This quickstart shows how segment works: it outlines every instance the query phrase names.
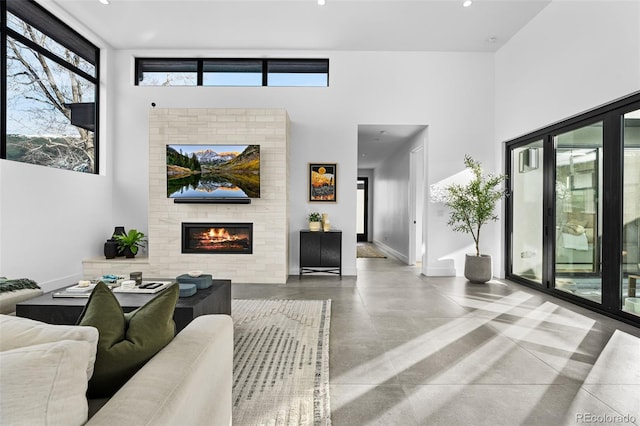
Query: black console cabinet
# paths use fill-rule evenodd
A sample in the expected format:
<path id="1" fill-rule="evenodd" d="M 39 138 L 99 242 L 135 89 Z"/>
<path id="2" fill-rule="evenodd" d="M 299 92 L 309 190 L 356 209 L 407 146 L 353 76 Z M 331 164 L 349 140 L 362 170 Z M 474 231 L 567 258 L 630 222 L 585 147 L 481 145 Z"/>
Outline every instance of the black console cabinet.
<path id="1" fill-rule="evenodd" d="M 341 264 L 341 248 L 342 232 L 337 230 L 333 230 L 325 232 L 319 231 L 300 230 L 300 268 L 299 272 L 300 276 L 306 273 L 320 272 L 324 272 L 342 275 Z"/>

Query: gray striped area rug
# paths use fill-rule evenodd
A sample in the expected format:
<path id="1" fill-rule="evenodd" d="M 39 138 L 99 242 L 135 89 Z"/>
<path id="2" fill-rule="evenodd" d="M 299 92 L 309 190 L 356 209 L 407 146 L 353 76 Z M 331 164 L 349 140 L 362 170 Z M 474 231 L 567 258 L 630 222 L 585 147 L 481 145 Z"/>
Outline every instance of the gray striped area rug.
<path id="1" fill-rule="evenodd" d="M 331 425 L 329 389 L 329 339 L 331 300 L 250 300 L 234 299 L 232 303 L 232 317 L 234 321 L 233 424 L 241 426 L 250 425 Z"/>

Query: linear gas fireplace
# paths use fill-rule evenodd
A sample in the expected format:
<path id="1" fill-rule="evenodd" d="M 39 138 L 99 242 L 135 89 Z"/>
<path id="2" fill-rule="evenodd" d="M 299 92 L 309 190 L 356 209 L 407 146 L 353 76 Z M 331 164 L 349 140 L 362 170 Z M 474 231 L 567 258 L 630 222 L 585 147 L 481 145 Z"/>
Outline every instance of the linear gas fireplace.
<path id="1" fill-rule="evenodd" d="M 182 253 L 204 253 L 211 254 L 224 253 L 251 254 L 253 245 L 253 223 L 182 223 Z"/>

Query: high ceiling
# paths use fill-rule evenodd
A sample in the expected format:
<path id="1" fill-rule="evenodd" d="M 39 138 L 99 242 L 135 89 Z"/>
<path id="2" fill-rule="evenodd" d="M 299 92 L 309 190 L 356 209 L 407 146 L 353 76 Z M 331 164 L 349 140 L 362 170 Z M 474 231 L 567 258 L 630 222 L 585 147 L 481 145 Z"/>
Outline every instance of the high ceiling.
<path id="1" fill-rule="evenodd" d="M 300 50 L 419 51 L 495 51 L 540 12 L 552 0 L 477 0 L 469 7 L 462 7 L 462 0 L 326 0 L 326 5 L 320 6 L 313 0 L 113 0 L 107 6 L 96 0 L 53 0 L 112 46 L 119 49 L 139 48 L 150 49 Z"/>
<path id="2" fill-rule="evenodd" d="M 409 142 L 417 133 L 425 129 L 427 126 L 413 125 L 358 125 L 358 168 L 365 169 L 375 169 L 385 159 L 397 152 L 402 145 Z"/>
<path id="3" fill-rule="evenodd" d="M 326 5 L 320 7 L 315 0 L 111 0 L 108 6 L 97 0 L 51 0 L 84 24 L 105 42 L 117 49 L 197 50 L 228 51 L 236 58 L 246 51 L 249 56 L 261 55 L 265 51 L 273 51 L 282 56 L 288 51 L 316 52 L 345 51 L 429 51 L 492 52 L 497 50 L 552 1 L 550 0 L 475 0 L 470 7 L 462 7 L 463 0 L 326 0 Z M 359 168 L 374 168 L 423 126 L 387 126 L 373 124 L 358 126 Z"/>

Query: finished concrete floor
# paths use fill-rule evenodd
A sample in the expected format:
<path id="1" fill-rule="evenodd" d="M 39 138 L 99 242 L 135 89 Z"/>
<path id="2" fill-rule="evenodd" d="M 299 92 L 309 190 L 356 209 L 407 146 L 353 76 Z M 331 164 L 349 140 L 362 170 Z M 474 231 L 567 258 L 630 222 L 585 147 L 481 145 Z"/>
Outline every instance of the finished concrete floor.
<path id="1" fill-rule="evenodd" d="M 378 425 L 539 425 L 543 426 L 593 424 L 640 425 L 640 329 L 510 282 L 494 280 L 487 284 L 473 284 L 460 277 L 428 278 L 420 275 L 418 270 L 391 259 L 357 259 L 358 278 L 312 275 L 290 277 L 286 285 L 232 284 L 232 298 L 313 299 L 332 299 L 330 338 L 330 391 L 333 426 Z"/>

